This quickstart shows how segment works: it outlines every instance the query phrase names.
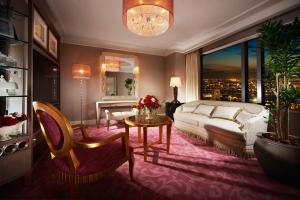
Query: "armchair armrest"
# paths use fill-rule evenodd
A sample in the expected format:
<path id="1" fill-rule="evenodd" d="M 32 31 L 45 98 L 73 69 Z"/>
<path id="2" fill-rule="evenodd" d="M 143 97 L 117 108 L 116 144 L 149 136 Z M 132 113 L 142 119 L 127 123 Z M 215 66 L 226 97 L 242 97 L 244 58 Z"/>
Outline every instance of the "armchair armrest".
<path id="1" fill-rule="evenodd" d="M 80 128 L 83 138 L 86 139 L 88 138 L 88 135 L 86 130 L 86 126 L 82 124 L 76 124 L 72 125 L 73 130 L 74 129 L 76 129 Z"/>
<path id="2" fill-rule="evenodd" d="M 121 133 L 115 134 L 113 135 L 100 140 L 94 140 L 86 139 L 79 141 L 73 141 L 75 146 L 77 147 L 86 148 L 97 148 L 103 146 L 116 140 L 120 138 L 126 137 L 124 132 Z"/>
<path id="3" fill-rule="evenodd" d="M 183 105 L 182 103 L 182 105 L 176 108 L 175 113 L 178 112 L 182 112 L 183 108 L 184 103 Z"/>
<path id="4" fill-rule="evenodd" d="M 247 144 L 254 144 L 255 141 L 257 137 L 257 133 L 260 132 L 266 132 L 267 130 L 268 125 L 267 121 L 269 116 L 269 112 L 266 110 L 265 110 L 257 116 L 246 121 L 245 125 L 243 129 L 243 133 L 244 131 L 246 135 L 245 134 Z"/>

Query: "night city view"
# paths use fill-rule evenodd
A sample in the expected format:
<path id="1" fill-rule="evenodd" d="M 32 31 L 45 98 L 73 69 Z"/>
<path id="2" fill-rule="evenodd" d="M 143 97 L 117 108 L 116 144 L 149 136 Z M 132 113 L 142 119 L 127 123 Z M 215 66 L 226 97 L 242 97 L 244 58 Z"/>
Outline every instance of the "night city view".
<path id="1" fill-rule="evenodd" d="M 241 81 L 241 47 L 238 43 L 237 45 L 231 46 L 203 56 L 203 68 L 202 91 L 203 99 L 211 100 L 234 101 L 241 101 L 242 88 Z M 256 40 L 251 40 L 248 45 L 249 59 L 249 77 L 248 81 L 249 89 L 249 101 L 255 103 L 256 101 Z"/>
<path id="2" fill-rule="evenodd" d="M 241 45 L 237 44 L 208 54 L 203 55 L 202 88 L 202 95 L 203 99 L 207 100 L 211 100 L 232 101 L 241 102 L 242 95 L 241 72 L 242 68 L 241 67 Z M 249 103 L 257 103 L 257 61 L 256 40 L 254 39 L 248 41 L 248 99 Z M 274 95 L 272 91 L 265 86 L 265 104 L 269 104 Z M 300 78 L 295 78 L 289 81 L 295 87 L 300 87 Z M 270 57 L 268 51 L 265 51 L 265 64 Z"/>

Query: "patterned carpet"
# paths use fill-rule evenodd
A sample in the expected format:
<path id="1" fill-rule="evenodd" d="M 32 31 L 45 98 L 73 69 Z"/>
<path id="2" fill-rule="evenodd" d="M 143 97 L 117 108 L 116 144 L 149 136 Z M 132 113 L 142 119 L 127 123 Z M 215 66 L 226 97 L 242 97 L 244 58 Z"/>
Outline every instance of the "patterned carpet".
<path id="1" fill-rule="evenodd" d="M 192 138 L 186 135 L 173 127 L 172 131 L 170 154 L 166 154 L 161 148 L 165 148 L 165 133 L 162 144 L 159 149 L 149 151 L 147 163 L 143 161 L 143 152 L 141 148 L 135 148 L 135 167 L 134 172 L 135 182 L 130 181 L 128 171 L 128 164 L 124 164 L 115 172 L 97 182 L 80 186 L 78 199 L 161 199 L 189 200 L 190 199 L 241 199 L 245 200 L 274 199 L 300 199 L 300 189 L 284 185 L 273 180 L 265 175 L 256 159 L 244 160 L 226 154 L 210 146 L 207 146 L 198 139 Z M 67 184 L 57 184 L 52 172 L 53 168 L 51 160 L 47 157 L 39 164 L 33 174 L 32 185 L 23 187 L 21 180 L 15 181 L 0 188 L 0 199 L 20 198 L 23 199 L 65 199 L 69 198 L 69 189 Z M 88 131 L 90 135 L 107 134 L 124 131 L 123 127 L 111 126 L 111 131 L 107 132 L 105 126 L 98 129 L 93 126 L 89 127 Z M 136 128 L 130 128 L 130 140 L 133 146 L 137 146 L 137 132 Z M 150 141 L 156 141 L 158 138 L 158 128 L 151 128 L 148 131 Z M 80 137 L 77 133 L 75 137 Z"/>

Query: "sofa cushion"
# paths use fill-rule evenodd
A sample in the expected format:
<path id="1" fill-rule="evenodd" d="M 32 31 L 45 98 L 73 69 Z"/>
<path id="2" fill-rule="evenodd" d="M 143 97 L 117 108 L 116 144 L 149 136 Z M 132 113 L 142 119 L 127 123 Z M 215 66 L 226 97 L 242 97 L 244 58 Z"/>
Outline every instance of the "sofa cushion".
<path id="1" fill-rule="evenodd" d="M 201 115 L 196 114 L 192 113 L 188 113 L 180 112 L 179 113 L 175 113 L 174 115 L 174 119 L 180 121 L 194 126 L 198 126 L 199 121 L 198 123 L 199 118 L 201 118 Z"/>
<path id="2" fill-rule="evenodd" d="M 233 121 L 241 109 L 242 108 L 236 107 L 231 107 L 221 106 L 217 106 L 212 114 L 212 117 L 215 118 L 220 118 L 224 119 L 231 120 Z"/>
<path id="3" fill-rule="evenodd" d="M 190 113 L 194 112 L 197 107 L 197 105 L 183 105 L 182 110 L 182 112 L 186 113 Z"/>
<path id="4" fill-rule="evenodd" d="M 215 106 L 210 105 L 200 104 L 194 112 L 194 113 L 199 114 L 205 115 L 206 116 L 211 117 L 211 115 L 213 111 L 215 108 Z"/>
<path id="5" fill-rule="evenodd" d="M 248 112 L 244 110 L 242 111 L 237 115 L 236 120 L 241 126 L 240 127 L 241 130 L 244 126 L 246 122 L 247 121 L 252 118 L 257 116 L 258 115 L 254 114 Z"/>

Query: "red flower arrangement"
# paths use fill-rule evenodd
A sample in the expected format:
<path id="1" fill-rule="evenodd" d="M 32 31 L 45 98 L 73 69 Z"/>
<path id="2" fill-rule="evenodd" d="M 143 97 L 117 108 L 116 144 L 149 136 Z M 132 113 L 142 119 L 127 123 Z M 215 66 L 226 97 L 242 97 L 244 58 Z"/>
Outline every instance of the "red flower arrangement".
<path id="1" fill-rule="evenodd" d="M 140 98 L 139 102 L 138 103 L 138 108 L 139 110 L 144 109 L 154 110 L 158 109 L 161 105 L 160 106 L 159 101 L 155 96 L 151 95 L 147 95 L 147 96 Z"/>
<path id="2" fill-rule="evenodd" d="M 0 116 L 0 128 L 6 126 L 11 126 L 19 123 L 20 122 L 27 120 L 27 118 L 26 114 L 20 114 L 16 112 L 14 113 L 13 113 L 9 115 Z"/>

